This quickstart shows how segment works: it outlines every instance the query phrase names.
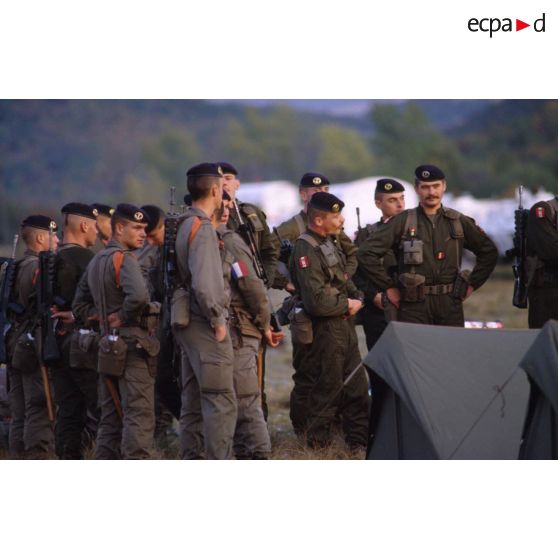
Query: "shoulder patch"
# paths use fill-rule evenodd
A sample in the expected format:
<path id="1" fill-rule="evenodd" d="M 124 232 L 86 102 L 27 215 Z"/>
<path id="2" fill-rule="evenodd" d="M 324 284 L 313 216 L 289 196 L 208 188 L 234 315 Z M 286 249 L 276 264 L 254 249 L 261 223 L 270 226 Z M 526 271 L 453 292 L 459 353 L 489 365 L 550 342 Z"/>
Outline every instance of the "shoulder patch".
<path id="1" fill-rule="evenodd" d="M 240 278 L 249 276 L 249 269 L 247 265 L 244 261 L 240 260 L 234 262 L 231 267 L 233 278 L 238 281 Z"/>
<path id="2" fill-rule="evenodd" d="M 541 206 L 535 208 L 535 216 L 540 219 L 545 217 L 545 208 Z"/>
<path id="3" fill-rule="evenodd" d="M 298 267 L 301 269 L 305 269 L 310 267 L 310 261 L 308 257 L 306 256 L 300 256 L 298 260 Z"/>

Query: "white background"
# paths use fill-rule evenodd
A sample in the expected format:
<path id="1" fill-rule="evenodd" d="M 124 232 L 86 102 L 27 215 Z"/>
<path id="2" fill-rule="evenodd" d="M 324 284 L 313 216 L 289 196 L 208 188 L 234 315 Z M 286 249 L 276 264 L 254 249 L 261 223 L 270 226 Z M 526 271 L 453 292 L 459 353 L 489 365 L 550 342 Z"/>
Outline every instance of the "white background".
<path id="1" fill-rule="evenodd" d="M 0 97 L 10 98 L 556 98 L 557 33 L 552 2 L 388 2 L 354 1 L 210 2 L 186 7 L 186 2 L 22 1 L 0 11 Z M 556 475 L 553 463 L 523 462 L 235 462 L 61 463 L 1 462 L 0 467 L 0 544 L 6 556 L 223 556 L 268 557 L 353 556 L 545 556 L 554 548 Z M 516 33 L 469 33 L 466 22 L 472 17 L 506 17 L 531 22 L 546 11 L 546 32 L 538 34 L 529 29 Z"/>

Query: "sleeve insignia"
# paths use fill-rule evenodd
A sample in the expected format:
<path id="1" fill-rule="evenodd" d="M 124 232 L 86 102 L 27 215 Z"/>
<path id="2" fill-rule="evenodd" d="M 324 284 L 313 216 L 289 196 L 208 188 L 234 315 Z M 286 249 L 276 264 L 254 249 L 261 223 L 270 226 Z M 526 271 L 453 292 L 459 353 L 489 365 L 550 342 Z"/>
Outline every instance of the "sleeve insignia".
<path id="1" fill-rule="evenodd" d="M 544 218 L 545 216 L 545 208 L 543 207 L 537 207 L 535 210 L 535 214 L 537 218 Z"/>
<path id="2" fill-rule="evenodd" d="M 310 262 L 308 257 L 307 256 L 303 256 L 298 258 L 298 267 L 301 269 L 305 269 L 310 267 Z"/>

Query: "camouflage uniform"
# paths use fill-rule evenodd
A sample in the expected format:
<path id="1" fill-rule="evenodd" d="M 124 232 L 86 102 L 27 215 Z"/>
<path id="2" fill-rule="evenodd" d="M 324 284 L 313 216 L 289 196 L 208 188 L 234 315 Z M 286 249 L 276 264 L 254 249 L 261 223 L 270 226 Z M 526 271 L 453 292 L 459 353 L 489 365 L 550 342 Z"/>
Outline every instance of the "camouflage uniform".
<path id="1" fill-rule="evenodd" d="M 214 326 L 225 325 L 227 316 L 222 267 L 216 233 L 206 214 L 198 208 L 188 208 L 178 231 L 176 245 L 178 272 L 181 284 L 188 290 L 190 301 L 190 322 L 187 327 L 174 329 L 174 335 L 182 355 L 182 406 L 180 420 L 180 432 L 182 456 L 187 459 L 230 459 L 233 455 L 233 439 L 237 415 L 237 408 L 233 382 L 233 350 L 229 333 L 221 343 L 215 339 Z M 193 234 L 192 229 L 197 219 L 200 228 Z"/>
<path id="2" fill-rule="evenodd" d="M 262 339 L 262 334 L 270 328 L 270 308 L 265 285 L 257 276 L 252 263 L 252 256 L 245 243 L 239 235 L 221 226 L 217 231 L 220 241 L 225 285 L 230 291 L 230 331 L 234 353 L 234 384 L 238 405 L 238 415 L 234 439 L 234 451 L 236 457 L 245 459 L 252 458 L 260 459 L 269 457 L 271 446 L 269 435 L 262 409 L 261 396 L 258 382 L 257 355 Z"/>

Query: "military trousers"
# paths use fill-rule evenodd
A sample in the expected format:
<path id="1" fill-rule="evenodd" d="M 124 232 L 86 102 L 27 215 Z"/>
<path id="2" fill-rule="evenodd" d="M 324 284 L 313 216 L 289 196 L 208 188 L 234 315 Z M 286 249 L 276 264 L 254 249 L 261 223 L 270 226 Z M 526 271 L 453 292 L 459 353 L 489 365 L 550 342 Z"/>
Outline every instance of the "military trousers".
<path id="1" fill-rule="evenodd" d="M 230 335 L 220 342 L 215 339 L 214 330 L 204 318 L 192 314 L 188 327 L 174 330 L 175 339 L 181 349 L 182 361 L 181 373 L 182 383 L 182 403 L 180 419 L 180 432 L 181 452 L 183 459 L 231 459 L 233 455 L 233 438 L 236 426 L 237 412 L 237 403 L 234 391 L 233 378 L 234 359 Z"/>
<path id="2" fill-rule="evenodd" d="M 448 294 L 440 295 L 426 295 L 424 302 L 409 302 L 401 301 L 400 307 L 398 313 L 398 321 L 410 323 L 463 327 L 464 321 L 463 302 Z"/>
<path id="3" fill-rule="evenodd" d="M 258 384 L 257 357 L 261 343 L 260 339 L 240 334 L 234 327 L 231 331 L 231 337 L 234 354 L 233 382 L 238 406 L 238 413 L 234 438 L 234 452 L 236 457 L 245 459 L 256 458 L 268 458 L 271 452 L 271 445 L 270 438 L 263 412 L 260 388 Z"/>
<path id="4" fill-rule="evenodd" d="M 368 419 L 370 404 L 368 392 L 368 380 L 364 367 L 360 368 L 345 387 L 344 381 L 360 362 L 358 343 L 353 319 L 336 318 L 312 319 L 314 341 L 308 346 L 308 353 L 304 355 L 304 368 L 301 375 L 310 386 L 306 401 L 306 419 L 304 427 L 309 445 L 314 446 L 327 445 L 331 440 L 333 423 L 338 415 L 341 419 L 341 423 L 345 438 L 349 445 L 357 447 L 365 447 L 368 439 Z M 298 391 L 296 383 L 293 391 Z"/>
<path id="5" fill-rule="evenodd" d="M 542 328 L 549 319 L 558 319 L 558 285 L 554 286 L 550 285 L 543 285 L 543 286 L 530 289 L 528 295 L 528 319 L 530 328 Z"/>
<path id="6" fill-rule="evenodd" d="M 9 441 L 10 454 L 16 458 L 46 458 L 53 449 L 54 443 L 53 426 L 48 417 L 46 398 L 40 369 L 36 367 L 28 370 L 20 370 L 8 365 L 7 369 L 9 385 L 8 395 L 12 419 L 10 424 Z"/>
<path id="7" fill-rule="evenodd" d="M 311 353 L 311 345 L 303 344 L 292 342 L 292 360 L 294 372 L 292 378 L 294 383 L 294 387 L 290 396 L 290 419 L 295 433 L 300 436 L 304 434 L 306 426 L 308 397 L 313 385 L 313 377 L 311 373 L 312 368 L 312 364 L 308 362 L 308 358 Z"/>
<path id="8" fill-rule="evenodd" d="M 97 433 L 95 455 L 95 459 L 146 459 L 152 456 L 155 421 L 154 414 L 154 379 L 149 370 L 145 357 L 130 343 L 126 357 L 125 369 L 123 375 L 117 378 L 99 375 L 98 384 L 98 393 L 100 410 L 101 414 Z M 112 382 L 118 393 L 123 416 L 120 418 L 107 384 L 107 380 Z"/>
<path id="9" fill-rule="evenodd" d="M 57 456 L 61 459 L 83 459 L 82 437 L 87 426 L 95 428 L 91 435 L 95 436 L 99 415 L 97 385 L 98 375 L 95 370 L 79 369 L 70 368 L 69 363 L 52 369 L 52 381 L 54 388 L 55 400 L 57 408 L 55 432 L 55 449 Z"/>

